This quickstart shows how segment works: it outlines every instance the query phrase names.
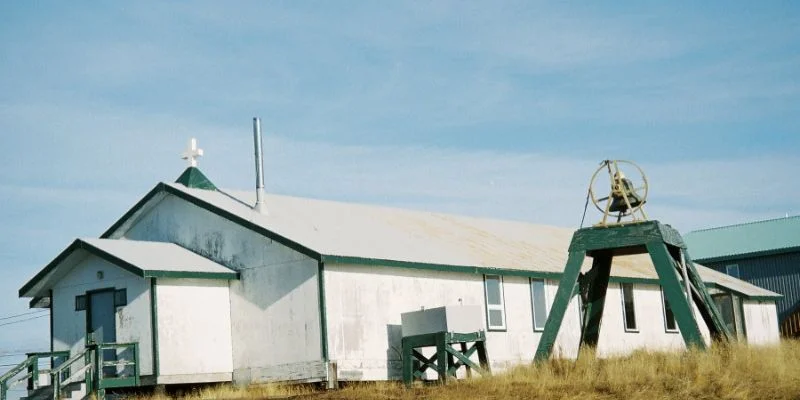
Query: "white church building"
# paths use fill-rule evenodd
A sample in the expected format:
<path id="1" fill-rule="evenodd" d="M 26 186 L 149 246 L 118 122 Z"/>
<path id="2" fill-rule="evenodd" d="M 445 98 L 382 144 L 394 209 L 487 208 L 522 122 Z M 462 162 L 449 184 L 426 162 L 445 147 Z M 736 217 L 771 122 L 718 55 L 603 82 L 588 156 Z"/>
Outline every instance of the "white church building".
<path id="1" fill-rule="evenodd" d="M 257 191 L 235 191 L 218 189 L 193 164 L 174 183 L 158 183 L 99 238 L 77 239 L 19 289 L 20 297 L 32 298 L 31 306 L 51 308 L 50 350 L 80 353 L 90 331 L 101 342 L 138 343 L 139 371 L 142 385 L 213 382 L 344 381 L 401 379 L 401 313 L 444 306 L 479 306 L 490 362 L 494 371 L 532 362 L 565 262 L 573 230 L 534 224 L 268 194 L 257 201 Z M 654 268 L 647 256 L 615 257 L 598 348 L 600 354 L 623 354 L 638 349 L 680 349 L 685 346 L 669 307 L 665 304 Z M 750 344 L 768 344 L 780 341 L 775 301 L 780 295 L 698 265 L 699 273 L 710 288 L 730 328 Z M 563 322 L 554 354 L 574 358 L 578 346 L 581 316 L 576 296 Z"/>

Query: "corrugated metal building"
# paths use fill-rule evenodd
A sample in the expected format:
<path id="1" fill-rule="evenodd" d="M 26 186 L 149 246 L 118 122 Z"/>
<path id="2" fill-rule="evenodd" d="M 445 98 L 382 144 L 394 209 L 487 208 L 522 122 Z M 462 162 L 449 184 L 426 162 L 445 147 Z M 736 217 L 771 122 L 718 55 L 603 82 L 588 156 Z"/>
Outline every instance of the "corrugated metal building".
<path id="1" fill-rule="evenodd" d="M 782 294 L 784 297 L 776 303 L 782 334 L 789 336 L 800 336 L 800 216 L 789 217 L 707 229 L 695 231 L 684 235 L 692 256 L 696 261 L 716 270 L 737 277 L 760 287 Z"/>

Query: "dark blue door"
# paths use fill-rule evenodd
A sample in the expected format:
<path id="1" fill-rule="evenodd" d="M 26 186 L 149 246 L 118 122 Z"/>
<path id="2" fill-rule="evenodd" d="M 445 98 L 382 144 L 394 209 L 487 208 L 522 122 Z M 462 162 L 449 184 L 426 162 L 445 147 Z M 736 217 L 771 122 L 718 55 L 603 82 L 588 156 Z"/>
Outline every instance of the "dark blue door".
<path id="1" fill-rule="evenodd" d="M 107 290 L 88 294 L 89 318 L 89 330 L 94 333 L 94 338 L 97 343 L 107 343 L 116 342 L 115 310 L 114 303 L 114 290 Z M 104 350 L 101 356 L 101 361 L 111 361 L 116 360 L 116 349 Z M 116 367 L 103 367 L 103 376 L 114 376 L 116 373 Z"/>

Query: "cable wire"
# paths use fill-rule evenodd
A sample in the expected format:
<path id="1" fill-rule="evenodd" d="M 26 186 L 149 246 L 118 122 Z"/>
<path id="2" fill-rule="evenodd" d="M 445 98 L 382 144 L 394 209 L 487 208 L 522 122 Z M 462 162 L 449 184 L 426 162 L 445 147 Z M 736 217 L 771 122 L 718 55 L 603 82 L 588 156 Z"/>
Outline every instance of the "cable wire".
<path id="1" fill-rule="evenodd" d="M 5 320 L 12 319 L 18 317 L 29 315 L 36 314 L 36 313 L 49 312 L 49 310 L 39 310 L 35 311 L 29 312 L 8 316 L 0 318 L 0 321 Z"/>
<path id="2" fill-rule="evenodd" d="M 25 322 L 49 316 L 50 315 L 40 315 L 38 316 L 37 316 L 25 319 L 0 324 L 0 327 L 15 324 Z"/>

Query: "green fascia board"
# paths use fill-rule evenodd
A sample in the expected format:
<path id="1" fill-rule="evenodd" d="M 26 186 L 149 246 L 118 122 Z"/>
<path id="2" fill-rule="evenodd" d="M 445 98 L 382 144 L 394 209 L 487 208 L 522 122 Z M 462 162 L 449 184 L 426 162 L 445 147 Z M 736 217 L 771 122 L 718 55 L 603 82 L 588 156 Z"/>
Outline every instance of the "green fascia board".
<path id="1" fill-rule="evenodd" d="M 174 182 L 182 184 L 186 187 L 207 190 L 217 190 L 217 187 L 196 167 L 188 167 Z"/>
<path id="2" fill-rule="evenodd" d="M 78 250 L 83 250 L 92 255 L 96 256 L 129 272 L 142 278 L 153 277 L 188 278 L 215 279 L 238 279 L 238 275 L 235 271 L 218 273 L 202 272 L 165 271 L 157 270 L 145 270 L 117 257 L 90 244 L 77 238 L 74 242 L 63 251 L 52 261 L 29 281 L 19 290 L 19 297 L 24 297 L 24 294 L 32 288 L 60 265 L 69 255 Z"/>
<path id="3" fill-rule="evenodd" d="M 353 264 L 365 266 L 378 266 L 428 270 L 444 272 L 454 272 L 484 275 L 485 274 L 492 275 L 515 276 L 549 279 L 560 279 L 561 273 L 555 272 L 533 271 L 512 269 L 472 266 L 452 265 L 429 263 L 383 259 L 346 256 L 323 255 L 321 260 L 325 263 L 348 264 Z"/>
<path id="4" fill-rule="evenodd" d="M 144 272 L 144 278 L 168 278 L 179 279 L 183 278 L 190 279 L 210 279 L 233 280 L 239 280 L 239 273 L 235 271 L 227 272 L 208 272 L 186 271 L 162 270 L 148 270 Z"/>
<path id="5" fill-rule="evenodd" d="M 323 255 L 321 262 L 335 264 L 349 264 L 365 266 L 377 266 L 416 269 L 446 272 L 453 272 L 483 275 L 493 275 L 512 276 L 556 280 L 560 280 L 563 274 L 559 272 L 549 272 L 472 266 L 436 264 L 360 257 Z M 655 278 L 610 276 L 609 283 L 626 283 L 660 285 L 660 280 Z M 720 284 L 706 282 L 707 286 L 731 292 L 751 300 L 769 300 L 773 301 L 782 296 L 752 296 L 734 290 Z"/>
<path id="6" fill-rule="evenodd" d="M 161 193 L 169 194 L 188 202 L 227 220 L 231 221 L 245 228 L 255 232 L 289 248 L 316 260 L 321 261 L 321 254 L 311 249 L 281 235 L 275 233 L 241 217 L 230 212 L 208 203 L 198 198 L 163 183 L 160 183 L 152 190 L 119 220 L 110 227 L 100 238 L 110 238 L 127 220 L 135 215 L 139 210 L 147 205 L 149 201 Z"/>
<path id="7" fill-rule="evenodd" d="M 109 238 L 136 214 L 141 210 L 154 198 L 158 195 L 164 193 L 167 185 L 162 182 L 160 182 L 152 189 L 130 209 L 99 237 L 105 239 Z"/>
<path id="8" fill-rule="evenodd" d="M 18 297 L 23 298 L 24 294 L 34 287 L 37 283 L 43 279 L 50 273 L 74 251 L 80 248 L 81 240 L 75 240 L 53 260 L 48 264 L 32 278 L 19 289 Z"/>
<path id="9" fill-rule="evenodd" d="M 696 259 L 697 262 L 701 263 L 712 263 L 739 260 L 760 257 L 777 255 L 789 253 L 800 252 L 800 246 L 795 247 L 789 247 L 773 249 L 744 253 L 733 254 L 722 256 L 708 257 L 700 259 Z"/>

